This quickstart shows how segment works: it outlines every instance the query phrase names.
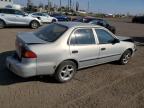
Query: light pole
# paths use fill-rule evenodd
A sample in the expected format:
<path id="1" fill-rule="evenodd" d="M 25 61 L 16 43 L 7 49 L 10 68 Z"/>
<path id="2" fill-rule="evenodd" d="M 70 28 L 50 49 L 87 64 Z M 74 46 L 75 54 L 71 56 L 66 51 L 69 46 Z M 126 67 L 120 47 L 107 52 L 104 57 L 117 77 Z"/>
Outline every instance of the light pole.
<path id="1" fill-rule="evenodd" d="M 88 13 L 89 13 L 90 1 L 88 0 Z"/>
<path id="2" fill-rule="evenodd" d="M 50 13 L 50 0 L 48 0 L 48 10 Z"/>
<path id="3" fill-rule="evenodd" d="M 72 1 L 70 0 L 70 11 L 72 6 Z"/>
<path id="4" fill-rule="evenodd" d="M 68 12 L 69 10 L 69 0 L 68 1 Z"/>

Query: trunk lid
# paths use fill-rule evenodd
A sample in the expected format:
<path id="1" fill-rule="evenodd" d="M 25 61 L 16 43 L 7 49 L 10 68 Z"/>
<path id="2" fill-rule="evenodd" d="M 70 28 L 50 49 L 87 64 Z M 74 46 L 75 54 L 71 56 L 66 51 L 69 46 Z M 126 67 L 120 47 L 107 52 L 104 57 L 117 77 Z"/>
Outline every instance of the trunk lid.
<path id="1" fill-rule="evenodd" d="M 39 38 L 35 36 L 33 32 L 24 32 L 22 33 L 18 33 L 16 38 L 15 47 L 16 45 L 16 50 L 17 54 L 20 59 L 22 58 L 22 53 L 24 48 L 25 49 L 28 45 L 37 44 L 43 44 L 48 43 L 46 41 L 42 40 Z"/>
<path id="2" fill-rule="evenodd" d="M 26 44 L 42 44 L 47 43 L 47 42 L 39 38 L 35 35 L 34 34 L 33 32 L 25 32 L 21 33 L 18 33 L 17 38 L 19 40 Z"/>

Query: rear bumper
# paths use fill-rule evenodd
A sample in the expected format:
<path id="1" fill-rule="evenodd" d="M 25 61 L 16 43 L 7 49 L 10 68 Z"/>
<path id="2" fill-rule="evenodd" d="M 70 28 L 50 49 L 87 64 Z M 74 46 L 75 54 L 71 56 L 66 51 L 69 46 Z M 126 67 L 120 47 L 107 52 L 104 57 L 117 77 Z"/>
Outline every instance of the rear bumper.
<path id="1" fill-rule="evenodd" d="M 6 61 L 6 65 L 8 69 L 17 75 L 21 77 L 27 78 L 28 77 L 36 76 L 36 63 L 22 63 L 17 59 L 13 56 L 9 56 L 11 57 L 7 57 Z"/>

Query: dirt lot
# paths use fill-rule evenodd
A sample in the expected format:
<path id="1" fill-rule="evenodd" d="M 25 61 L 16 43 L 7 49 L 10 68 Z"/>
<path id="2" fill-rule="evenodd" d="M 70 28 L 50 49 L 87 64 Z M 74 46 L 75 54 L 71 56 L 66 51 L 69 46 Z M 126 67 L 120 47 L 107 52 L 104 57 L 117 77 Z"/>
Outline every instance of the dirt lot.
<path id="1" fill-rule="evenodd" d="M 134 57 L 128 65 L 124 66 L 119 65 L 112 63 L 110 63 L 90 68 L 79 71 L 71 82 L 64 84 L 59 84 L 55 82 L 56 81 L 47 76 L 43 77 L 44 78 L 36 77 L 25 79 L 18 77 L 7 70 L 5 66 L 5 59 L 8 55 L 12 54 L 15 47 L 14 44 L 16 33 L 26 31 L 31 31 L 31 29 L 23 28 L 8 28 L 0 30 L 0 87 L 0 108 L 144 108 L 144 46 L 138 46 L 138 50 Z M 135 24 L 120 22 L 109 22 L 113 25 L 116 26 L 118 35 L 127 36 L 131 36 L 135 37 L 135 39 L 139 41 L 144 42 L 144 25 L 140 24 Z"/>

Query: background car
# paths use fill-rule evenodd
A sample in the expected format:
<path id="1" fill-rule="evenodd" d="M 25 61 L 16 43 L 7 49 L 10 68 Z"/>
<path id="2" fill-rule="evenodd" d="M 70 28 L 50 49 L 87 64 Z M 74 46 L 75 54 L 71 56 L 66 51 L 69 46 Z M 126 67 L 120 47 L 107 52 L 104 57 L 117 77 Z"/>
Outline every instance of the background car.
<path id="1" fill-rule="evenodd" d="M 33 17 L 35 17 L 39 19 L 39 21 L 40 19 L 42 23 L 48 23 L 57 22 L 58 20 L 56 18 L 52 17 L 49 15 L 47 14 L 49 13 L 45 13 L 38 12 L 29 14 L 30 15 Z"/>
<path id="2" fill-rule="evenodd" d="M 99 25 L 104 27 L 111 31 L 111 32 L 115 34 L 116 32 L 116 28 L 115 27 L 110 25 L 106 20 L 100 19 L 96 19 L 89 22 L 91 24 Z"/>
<path id="3" fill-rule="evenodd" d="M 116 28 L 115 27 L 110 25 L 106 20 L 102 19 L 95 18 L 91 17 L 86 17 L 82 18 L 79 18 L 73 21 L 78 22 L 80 22 L 93 24 L 102 26 L 108 29 L 113 33 L 115 34 L 116 32 Z"/>
<path id="4" fill-rule="evenodd" d="M 97 18 L 91 17 L 80 17 L 76 19 L 75 18 L 74 22 L 79 22 L 88 23 L 96 19 Z"/>
<path id="5" fill-rule="evenodd" d="M 42 25 L 41 21 L 37 18 L 31 17 L 33 16 L 27 16 L 29 15 L 19 10 L 13 9 L 8 9 L 2 8 L 4 9 L 0 9 L 0 28 L 4 28 L 6 26 L 29 26 L 34 29 L 40 27 L 38 26 Z"/>
<path id="6" fill-rule="evenodd" d="M 136 47 L 135 47 L 134 43 L 120 40 L 113 34 L 103 27 L 95 25 L 83 23 L 69 22 L 60 22 L 56 23 L 50 24 L 41 28 L 34 32 L 30 32 L 20 33 L 17 35 L 16 42 L 16 52 L 14 56 L 7 57 L 6 62 L 8 69 L 9 69 L 16 74 L 22 77 L 29 77 L 39 75 L 53 75 L 57 80 L 58 81 L 62 83 L 71 80 L 74 76 L 77 70 L 80 69 L 87 67 L 101 64 L 114 61 L 119 61 L 119 63 L 123 65 L 127 64 L 135 51 Z"/>
<path id="7" fill-rule="evenodd" d="M 65 15 L 56 13 L 52 14 L 51 16 L 56 18 L 57 19 L 59 20 L 57 21 L 70 21 L 70 18 Z"/>
<path id="8" fill-rule="evenodd" d="M 140 23 L 144 24 L 144 16 L 135 16 L 132 20 L 133 23 Z"/>

